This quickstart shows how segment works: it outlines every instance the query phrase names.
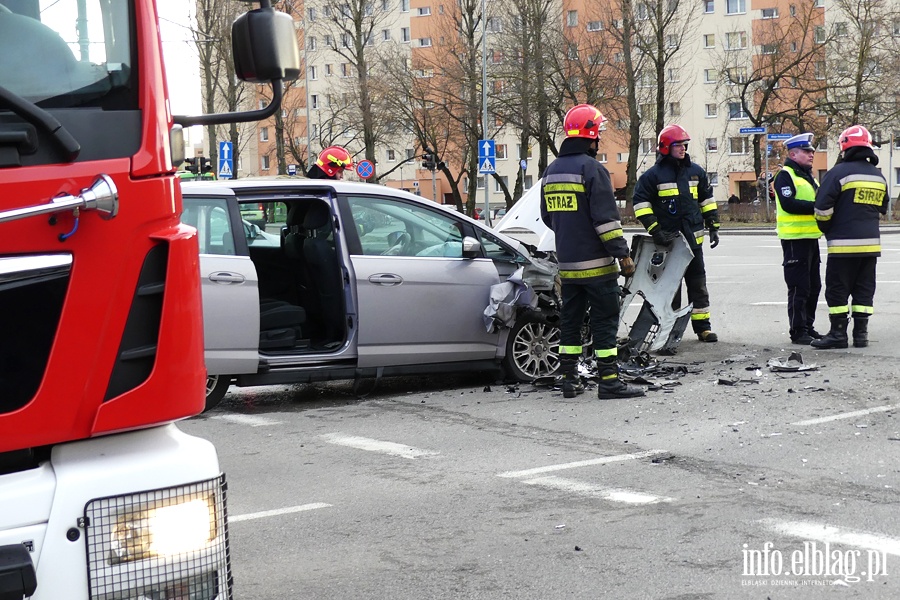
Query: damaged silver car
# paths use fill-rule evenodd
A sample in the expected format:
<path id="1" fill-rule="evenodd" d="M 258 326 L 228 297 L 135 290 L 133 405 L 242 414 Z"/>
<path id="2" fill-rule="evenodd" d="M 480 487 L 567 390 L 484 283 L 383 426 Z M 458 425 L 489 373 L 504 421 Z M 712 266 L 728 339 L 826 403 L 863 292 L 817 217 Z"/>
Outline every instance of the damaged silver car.
<path id="1" fill-rule="evenodd" d="M 553 374 L 558 367 L 558 297 L 555 286 L 556 266 L 516 241 L 446 207 L 405 192 L 383 186 L 340 181 L 294 179 L 184 183 L 182 221 L 198 229 L 207 373 L 207 408 L 219 402 L 230 385 L 248 386 L 456 371 L 504 371 L 507 378 L 524 381 Z M 265 218 L 250 228 L 242 221 L 242 207 L 262 212 Z"/>

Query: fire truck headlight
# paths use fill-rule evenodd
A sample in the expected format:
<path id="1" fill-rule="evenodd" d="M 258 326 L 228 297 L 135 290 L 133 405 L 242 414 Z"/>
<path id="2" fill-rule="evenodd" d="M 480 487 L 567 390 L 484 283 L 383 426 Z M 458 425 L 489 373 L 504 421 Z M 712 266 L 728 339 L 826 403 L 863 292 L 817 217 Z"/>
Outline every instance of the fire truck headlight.
<path id="1" fill-rule="evenodd" d="M 194 499 L 184 502 L 125 514 L 119 517 L 111 531 L 110 546 L 110 562 L 114 564 L 156 556 L 170 556 L 200 550 L 216 537 L 216 525 L 215 512 L 210 502 L 205 499 Z"/>

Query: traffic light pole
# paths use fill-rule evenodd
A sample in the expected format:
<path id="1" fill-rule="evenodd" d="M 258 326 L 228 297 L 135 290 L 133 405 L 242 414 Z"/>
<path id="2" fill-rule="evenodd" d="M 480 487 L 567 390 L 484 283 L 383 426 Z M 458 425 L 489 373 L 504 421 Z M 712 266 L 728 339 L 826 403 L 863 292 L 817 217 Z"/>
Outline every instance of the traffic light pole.
<path id="1" fill-rule="evenodd" d="M 481 14 L 482 28 L 482 77 L 483 125 L 483 137 L 487 140 L 488 126 L 487 82 L 487 64 L 486 55 L 487 23 L 486 0 L 482 0 L 481 4 L 482 16 Z M 484 213 L 485 224 L 491 228 L 491 223 L 489 203 L 489 198 L 488 173 L 484 173 Z"/>
<path id="2" fill-rule="evenodd" d="M 436 179 L 436 166 L 431 169 L 432 177 L 432 191 L 433 193 L 432 198 L 435 203 L 442 203 L 437 200 Z"/>

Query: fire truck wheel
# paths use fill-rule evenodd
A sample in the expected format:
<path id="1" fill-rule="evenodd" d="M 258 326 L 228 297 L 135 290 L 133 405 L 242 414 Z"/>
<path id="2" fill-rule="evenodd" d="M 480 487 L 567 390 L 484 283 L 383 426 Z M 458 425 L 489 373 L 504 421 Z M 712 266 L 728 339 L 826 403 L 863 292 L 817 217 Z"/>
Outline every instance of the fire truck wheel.
<path id="1" fill-rule="evenodd" d="M 206 385 L 206 398 L 205 411 L 210 410 L 218 405 L 225 395 L 231 384 L 232 378 L 227 375 L 208 375 Z"/>

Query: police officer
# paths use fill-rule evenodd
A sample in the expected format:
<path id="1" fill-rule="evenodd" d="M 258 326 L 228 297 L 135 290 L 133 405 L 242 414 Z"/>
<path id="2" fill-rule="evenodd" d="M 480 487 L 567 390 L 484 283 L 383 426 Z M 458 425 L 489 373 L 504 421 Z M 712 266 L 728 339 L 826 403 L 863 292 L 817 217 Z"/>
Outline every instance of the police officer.
<path id="1" fill-rule="evenodd" d="M 555 232 L 562 296 L 560 358 L 564 397 L 571 398 L 583 392 L 584 388 L 577 373 L 578 360 L 582 353 L 582 326 L 586 309 L 590 304 L 590 322 L 599 375 L 598 398 L 605 399 L 644 396 L 644 389 L 626 384 L 619 379 L 616 338 L 619 316 L 619 287 L 617 281 L 620 265 L 624 274 L 633 274 L 635 268 L 625 241 L 609 173 L 596 159 L 601 127 L 606 120 L 600 111 L 592 105 L 582 104 L 568 110 L 564 120 L 566 138 L 561 145 L 558 158 L 547 167 L 542 183 L 541 217 L 544 223 Z"/>
<path id="2" fill-rule="evenodd" d="M 352 158 L 347 150 L 340 146 L 330 146 L 322 151 L 318 156 L 316 163 L 307 171 L 307 177 L 313 179 L 325 179 L 336 180 L 343 179 L 345 169 L 352 168 L 353 164 Z"/>
<path id="3" fill-rule="evenodd" d="M 828 249 L 825 284 L 825 297 L 829 310 L 831 329 L 822 339 L 812 341 L 811 346 L 821 349 L 848 348 L 848 313 L 852 313 L 854 323 L 852 334 L 854 347 L 868 346 L 868 319 L 872 313 L 876 281 L 876 264 L 881 252 L 879 224 L 879 217 L 887 212 L 887 183 L 877 166 L 878 159 L 873 150 L 871 134 L 862 125 L 854 125 L 843 131 L 839 139 L 841 154 L 840 162 L 827 172 L 816 195 L 815 206 L 815 220 L 826 238 Z M 848 301 L 852 296 L 852 302 L 848 308 Z"/>
<path id="4" fill-rule="evenodd" d="M 711 249 L 719 244 L 719 222 L 717 208 L 706 172 L 702 167 L 691 162 L 686 150 L 691 137 L 680 125 L 668 125 L 659 133 L 657 162 L 638 179 L 632 201 L 635 216 L 652 236 L 656 245 L 669 246 L 680 233 L 686 238 L 694 254 L 684 276 L 689 302 L 693 303 L 691 318 L 692 327 L 701 342 L 717 342 L 717 335 L 711 331 L 709 298 L 703 254 L 704 226 L 709 232 Z"/>
<path id="5" fill-rule="evenodd" d="M 801 133 L 790 138 L 785 143 L 789 155 L 784 166 L 774 179 L 776 203 L 776 231 L 782 245 L 784 278 L 788 288 L 788 302 L 789 332 L 792 343 L 807 346 L 811 341 L 822 337 L 813 327 L 818 299 L 821 289 L 819 239 L 821 235 L 814 216 L 815 193 L 819 186 L 811 171 L 815 152 L 812 133 Z"/>

